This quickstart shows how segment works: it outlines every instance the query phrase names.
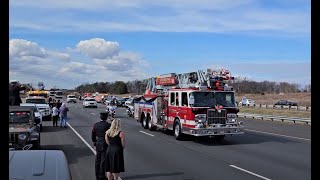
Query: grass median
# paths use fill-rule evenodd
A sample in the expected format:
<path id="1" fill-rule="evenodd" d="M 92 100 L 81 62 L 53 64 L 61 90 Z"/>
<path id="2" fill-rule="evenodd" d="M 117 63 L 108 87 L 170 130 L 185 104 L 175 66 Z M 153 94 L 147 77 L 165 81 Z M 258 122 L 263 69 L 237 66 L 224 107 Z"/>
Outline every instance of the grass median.
<path id="1" fill-rule="evenodd" d="M 268 115 L 281 116 L 294 117 L 307 118 L 311 118 L 311 112 L 309 111 L 301 111 L 290 109 L 292 110 L 284 109 L 266 109 L 251 107 L 239 107 L 240 111 L 238 112 L 243 113 L 250 113 L 255 114 Z"/>

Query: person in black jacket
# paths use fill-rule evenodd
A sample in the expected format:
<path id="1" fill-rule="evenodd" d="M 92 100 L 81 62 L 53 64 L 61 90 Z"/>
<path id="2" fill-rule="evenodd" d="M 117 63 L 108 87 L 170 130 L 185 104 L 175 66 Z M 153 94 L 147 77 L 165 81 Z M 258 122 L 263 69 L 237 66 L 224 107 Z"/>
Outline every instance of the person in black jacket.
<path id="1" fill-rule="evenodd" d="M 94 124 L 91 137 L 95 147 L 96 151 L 95 167 L 95 171 L 96 179 L 99 180 L 107 180 L 105 173 L 105 157 L 108 146 L 105 140 L 105 132 L 110 128 L 111 124 L 106 121 L 108 118 L 108 112 L 101 112 L 100 115 L 100 119 L 102 120 Z"/>
<path id="2" fill-rule="evenodd" d="M 9 85 L 9 106 L 20 106 L 20 103 L 22 103 L 20 96 L 20 91 L 25 90 L 25 87 L 22 87 L 18 81 L 12 81 Z"/>

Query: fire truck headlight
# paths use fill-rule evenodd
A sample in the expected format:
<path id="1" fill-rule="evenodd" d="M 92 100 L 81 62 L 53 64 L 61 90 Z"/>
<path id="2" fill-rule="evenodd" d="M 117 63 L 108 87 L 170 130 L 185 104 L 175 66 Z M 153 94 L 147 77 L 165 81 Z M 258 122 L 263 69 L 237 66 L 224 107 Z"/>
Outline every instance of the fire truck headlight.
<path id="1" fill-rule="evenodd" d="M 196 115 L 195 116 L 195 121 L 199 123 L 202 123 L 206 122 L 206 114 L 198 114 Z"/>

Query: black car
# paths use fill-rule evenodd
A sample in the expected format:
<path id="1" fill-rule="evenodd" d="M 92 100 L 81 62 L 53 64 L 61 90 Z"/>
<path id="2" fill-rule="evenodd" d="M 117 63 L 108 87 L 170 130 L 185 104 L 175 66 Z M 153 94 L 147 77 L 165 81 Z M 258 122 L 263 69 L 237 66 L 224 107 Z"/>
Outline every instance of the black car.
<path id="1" fill-rule="evenodd" d="M 276 103 L 274 104 L 277 105 L 282 105 L 289 106 L 287 105 L 293 106 L 297 106 L 297 103 L 292 101 L 286 100 L 281 100 Z"/>
<path id="2" fill-rule="evenodd" d="M 124 108 L 125 104 L 126 99 L 121 97 L 116 97 L 118 105 L 116 106 L 123 106 Z"/>

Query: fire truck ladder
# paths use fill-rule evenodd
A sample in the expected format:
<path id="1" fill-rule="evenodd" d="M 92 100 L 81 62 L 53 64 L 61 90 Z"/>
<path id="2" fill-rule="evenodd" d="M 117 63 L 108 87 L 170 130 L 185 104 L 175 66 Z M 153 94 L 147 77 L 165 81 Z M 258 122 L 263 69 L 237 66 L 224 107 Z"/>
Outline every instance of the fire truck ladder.
<path id="1" fill-rule="evenodd" d="M 182 88 L 203 88 L 212 87 L 216 85 L 214 84 L 218 81 L 223 82 L 221 83 L 226 84 L 230 83 L 230 80 L 233 80 L 233 77 L 227 78 L 219 72 L 223 71 L 223 69 L 214 72 L 210 69 L 207 69 L 207 71 L 202 70 L 198 70 L 194 72 L 178 74 L 172 73 L 177 81 L 177 83 L 176 84 L 166 85 L 157 85 L 156 82 L 156 78 L 153 77 L 148 79 L 147 88 L 145 89 L 147 89 L 146 93 L 149 94 L 149 93 L 154 94 L 158 92 L 156 91 L 162 91 L 162 93 L 166 93 L 169 89 L 173 87 Z M 224 87 L 225 90 L 231 90 L 232 87 Z"/>

